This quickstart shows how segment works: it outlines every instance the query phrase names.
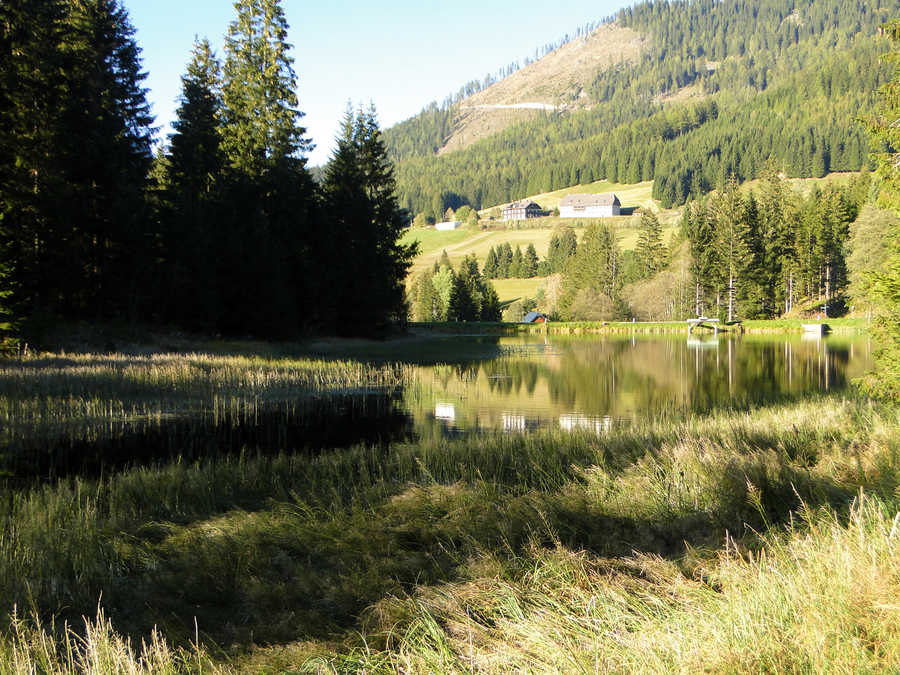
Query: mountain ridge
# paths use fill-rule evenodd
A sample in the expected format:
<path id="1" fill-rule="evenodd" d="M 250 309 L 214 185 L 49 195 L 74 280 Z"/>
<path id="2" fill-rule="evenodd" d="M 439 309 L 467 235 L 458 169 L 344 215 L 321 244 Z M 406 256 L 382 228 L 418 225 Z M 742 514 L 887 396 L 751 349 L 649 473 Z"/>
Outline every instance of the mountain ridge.
<path id="1" fill-rule="evenodd" d="M 611 23 L 601 25 L 589 34 L 568 42 L 536 61 L 457 103 L 452 133 L 437 153 L 442 154 L 465 148 L 481 139 L 503 130 L 519 121 L 543 112 L 559 112 L 587 107 L 586 88 L 590 86 L 597 72 L 624 63 L 636 63 L 646 46 L 647 40 L 633 30 Z"/>
<path id="2" fill-rule="evenodd" d="M 868 141 L 855 119 L 871 105 L 876 89 L 887 80 L 889 70 L 878 58 L 888 47 L 877 30 L 897 8 L 897 2 L 876 0 L 761 0 L 755 4 L 736 0 L 684 0 L 639 4 L 623 10 L 588 36 L 616 33 L 633 37 L 631 56 L 597 69 L 585 68 L 576 90 L 562 68 L 549 91 L 515 85 L 554 61 L 563 64 L 586 38 L 582 36 L 494 85 L 443 108 L 434 107 L 384 132 L 396 168 L 401 202 L 413 212 L 433 216 L 466 203 L 478 209 L 534 194 L 601 179 L 617 182 L 654 181 L 654 197 L 671 206 L 705 193 L 732 173 L 741 181 L 754 178 L 768 160 L 790 177 L 813 177 L 836 171 L 858 170 L 868 162 Z M 483 128 L 460 118 L 481 113 Z M 483 122 L 489 111 L 495 120 Z"/>

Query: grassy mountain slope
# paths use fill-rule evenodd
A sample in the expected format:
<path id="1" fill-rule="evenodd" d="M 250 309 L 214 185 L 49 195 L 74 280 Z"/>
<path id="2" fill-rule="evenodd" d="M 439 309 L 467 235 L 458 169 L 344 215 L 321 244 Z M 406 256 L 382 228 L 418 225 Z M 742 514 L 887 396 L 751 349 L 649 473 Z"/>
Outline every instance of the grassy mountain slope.
<path id="1" fill-rule="evenodd" d="M 451 134 L 439 151 L 439 154 L 466 148 L 477 141 L 504 130 L 515 123 L 539 116 L 541 110 L 572 110 L 585 107 L 589 102 L 587 92 L 597 73 L 623 63 L 635 64 L 648 43 L 637 31 L 612 24 L 599 27 L 590 34 L 565 44 L 548 55 L 460 102 L 456 107 Z"/>
<path id="2" fill-rule="evenodd" d="M 584 41 L 577 40 L 489 88 L 452 105 L 431 107 L 419 116 L 386 131 L 385 137 L 396 162 L 401 199 L 413 212 L 431 215 L 467 203 L 480 208 L 602 179 L 623 183 L 653 181 L 653 196 L 667 207 L 708 191 L 732 172 L 742 181 L 754 178 L 767 160 L 773 160 L 788 177 L 817 177 L 833 171 L 855 171 L 868 161 L 868 142 L 856 118 L 871 106 L 875 90 L 888 78 L 888 68 L 878 59 L 888 46 L 877 30 L 897 9 L 896 0 L 763 0 L 752 3 L 736 0 L 686 0 L 643 4 L 624 10 Z M 595 62 L 579 60 L 579 49 L 605 35 L 620 48 L 617 64 L 610 53 Z M 475 108 L 464 124 L 462 105 L 518 105 L 541 102 L 546 109 Z M 489 111 L 508 117 L 506 121 L 479 124 L 474 113 Z M 511 126 L 486 135 L 512 119 Z"/>
<path id="3" fill-rule="evenodd" d="M 438 262 L 445 251 L 456 269 L 465 256 L 474 255 L 483 269 L 490 248 L 509 242 L 512 247 L 520 246 L 524 252 L 529 243 L 534 245 L 539 257 L 545 258 L 553 232 L 560 224 L 574 227 L 580 239 L 583 226 L 590 220 L 548 217 L 529 220 L 524 227 L 522 223 L 507 224 L 487 221 L 493 209 L 485 209 L 481 214 L 484 219 L 481 223 L 491 229 L 483 229 L 467 227 L 451 231 L 439 231 L 432 228 L 410 229 L 403 235 L 402 243 L 419 242 L 419 253 L 408 275 L 408 282 L 412 283 L 418 275 Z M 566 194 L 614 192 L 620 199 L 624 209 L 639 208 L 655 212 L 663 227 L 664 241 L 672 242 L 680 227 L 680 210 L 663 208 L 651 195 L 653 185 L 650 181 L 629 185 L 598 181 L 528 197 L 546 210 L 553 210 Z M 547 278 L 538 277 L 529 279 L 492 279 L 502 303 L 525 297 L 534 297 Z M 793 193 L 806 196 L 816 187 L 823 189 L 829 185 L 846 185 L 856 173 L 834 173 L 820 178 L 788 179 L 785 183 Z M 633 250 L 637 244 L 640 217 L 634 214 L 605 220 L 615 228 L 620 249 L 624 251 Z M 757 192 L 761 188 L 759 180 L 751 180 L 742 185 L 742 193 Z"/>

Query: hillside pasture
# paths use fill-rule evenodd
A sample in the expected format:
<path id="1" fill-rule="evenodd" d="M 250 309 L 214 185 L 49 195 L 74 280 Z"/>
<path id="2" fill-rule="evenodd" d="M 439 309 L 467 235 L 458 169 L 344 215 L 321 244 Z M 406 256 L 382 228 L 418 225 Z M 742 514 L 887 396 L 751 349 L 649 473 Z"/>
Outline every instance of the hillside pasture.
<path id="1" fill-rule="evenodd" d="M 414 263 L 410 274 L 415 275 L 428 268 L 438 261 L 445 249 L 452 264 L 457 267 L 465 256 L 474 254 L 482 268 L 491 247 L 497 247 L 507 242 L 514 248 L 519 245 L 524 253 L 529 243 L 533 244 L 540 259 L 546 256 L 550 241 L 557 226 L 566 225 L 573 227 L 579 239 L 589 219 L 564 219 L 554 218 L 549 220 L 554 224 L 539 228 L 477 231 L 459 230 L 452 232 L 438 232 L 431 230 L 413 230 L 404 235 L 404 242 L 417 240 L 422 242 L 420 253 Z M 622 250 L 632 250 L 636 247 L 639 232 L 632 218 L 603 219 L 615 229 Z M 677 232 L 677 225 L 672 224 L 663 228 L 663 236 L 668 242 Z M 448 234 L 456 235 L 452 237 L 430 236 Z M 421 239 L 417 239 L 420 233 L 425 234 Z"/>
<path id="2" fill-rule="evenodd" d="M 546 281 L 546 277 L 535 277 L 537 278 L 515 279 L 495 279 L 491 281 L 495 288 L 502 303 L 509 303 L 520 299 L 531 298 L 535 298 L 538 290 Z"/>

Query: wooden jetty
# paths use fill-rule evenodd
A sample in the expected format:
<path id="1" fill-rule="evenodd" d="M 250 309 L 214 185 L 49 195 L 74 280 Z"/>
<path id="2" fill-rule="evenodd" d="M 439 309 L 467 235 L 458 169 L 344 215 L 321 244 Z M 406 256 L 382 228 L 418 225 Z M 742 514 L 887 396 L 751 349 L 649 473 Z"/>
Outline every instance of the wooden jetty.
<path id="1" fill-rule="evenodd" d="M 691 334 L 696 327 L 705 327 L 712 328 L 717 336 L 719 329 L 719 318 L 698 317 L 694 319 L 687 319 L 688 329 L 688 333 Z"/>

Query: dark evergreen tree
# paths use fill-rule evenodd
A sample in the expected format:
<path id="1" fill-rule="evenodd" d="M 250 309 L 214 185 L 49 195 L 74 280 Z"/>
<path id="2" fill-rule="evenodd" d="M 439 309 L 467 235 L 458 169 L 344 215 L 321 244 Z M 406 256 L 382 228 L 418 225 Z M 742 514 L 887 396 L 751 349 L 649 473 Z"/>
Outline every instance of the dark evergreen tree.
<path id="1" fill-rule="evenodd" d="M 365 237 L 373 246 L 361 262 L 368 270 L 373 281 L 368 293 L 372 314 L 376 325 L 389 321 L 400 321 L 405 315 L 403 283 L 418 249 L 417 244 L 401 244 L 400 239 L 409 222 L 409 213 L 399 207 L 392 164 L 388 158 L 374 106 L 370 105 L 368 110 L 358 115 L 355 141 L 359 149 L 364 178 L 363 187 L 372 209 L 371 219 L 368 225 L 371 237 Z"/>
<path id="2" fill-rule="evenodd" d="M 707 315 L 710 309 L 709 296 L 712 291 L 719 286 L 721 275 L 717 262 L 714 244 L 716 240 L 715 223 L 703 202 L 696 202 L 686 207 L 685 213 L 688 218 L 688 229 L 687 236 L 690 243 L 691 263 L 691 272 L 694 282 L 695 295 L 694 300 L 694 311 L 697 316 Z"/>
<path id="3" fill-rule="evenodd" d="M 473 321 L 478 319 L 478 312 L 471 294 L 468 280 L 461 270 L 460 274 L 455 275 L 451 291 L 447 314 L 447 321 Z"/>
<path id="4" fill-rule="evenodd" d="M 532 278 L 537 275 L 538 261 L 537 253 L 533 243 L 529 243 L 524 254 L 523 261 L 521 268 L 521 275 L 525 278 Z"/>
<path id="5" fill-rule="evenodd" d="M 561 273 L 565 271 L 568 260 L 576 254 L 577 250 L 577 241 L 575 233 L 570 227 L 564 226 L 555 231 L 551 237 L 548 250 L 547 259 L 551 273 Z"/>
<path id="6" fill-rule="evenodd" d="M 281 160 L 298 156 L 312 148 L 310 143 L 304 136 L 305 130 L 299 123 L 304 114 L 297 109 L 297 82 L 287 37 L 288 26 L 279 0 L 235 0 L 236 17 L 229 27 L 225 42 L 225 61 L 223 71 L 223 146 L 230 164 L 242 174 L 257 179 Z"/>
<path id="7" fill-rule="evenodd" d="M 716 235 L 715 250 L 723 270 L 727 296 L 727 319 L 730 323 L 735 319 L 737 312 L 736 300 L 738 292 L 738 284 L 744 282 L 744 275 L 748 267 L 750 254 L 748 240 L 749 229 L 746 217 L 745 206 L 739 192 L 736 179 L 732 176 L 724 187 L 712 200 L 710 208 L 716 220 Z"/>
<path id="8" fill-rule="evenodd" d="M 621 274 L 620 255 L 615 235 L 606 224 L 592 223 L 586 227 L 582 240 L 575 255 L 566 269 L 563 286 L 563 294 L 560 300 L 560 309 L 566 319 L 583 318 L 576 306 L 585 304 L 602 305 L 596 308 L 599 315 L 612 315 L 618 313 L 621 302 L 620 294 L 623 282 Z"/>
<path id="9" fill-rule="evenodd" d="M 442 320 L 443 310 L 440 297 L 434 287 L 432 273 L 426 269 L 416 280 L 413 289 L 414 293 L 413 302 L 413 312 L 414 320 L 421 322 L 431 322 Z"/>
<path id="10" fill-rule="evenodd" d="M 31 0 L 10 0 L 0 4 L 0 271 L 3 287 L 3 314 L 13 325 L 37 311 L 61 312 L 66 310 L 65 289 L 62 284 L 67 275 L 82 276 L 78 263 L 67 249 L 76 232 L 62 220 L 69 187 L 66 166 L 71 159 L 60 154 L 58 141 L 68 133 L 63 114 L 66 84 L 58 74 L 67 72 L 70 62 L 60 47 L 66 30 L 67 8 L 61 0 L 36 3 Z"/>
<path id="11" fill-rule="evenodd" d="M 498 256 L 497 274 L 498 278 L 509 278 L 511 274 L 513 262 L 513 252 L 509 242 L 505 242 L 499 247 Z"/>
<path id="12" fill-rule="evenodd" d="M 513 253 L 513 258 L 509 268 L 509 272 L 508 276 L 511 278 L 521 278 L 525 276 L 522 272 L 522 267 L 524 259 L 520 245 L 517 245 Z"/>
<path id="13" fill-rule="evenodd" d="M 653 276 L 665 266 L 666 260 L 666 248 L 662 238 L 662 229 L 658 219 L 652 211 L 646 210 L 642 213 L 639 236 L 635 251 L 636 260 L 639 270 L 640 278 L 647 278 Z"/>
<path id="14" fill-rule="evenodd" d="M 3 255 L 13 293 L 12 301 L 22 314 L 41 312 L 90 317 L 137 316 L 150 293 L 154 239 L 147 229 L 146 190 L 151 161 L 151 118 L 142 83 L 140 55 L 126 11 L 114 0 L 87 0 L 75 3 L 2 3 L 2 47 L 11 58 L 3 57 L 0 96 L 8 101 L 0 115 L 3 133 Z"/>
<path id="15" fill-rule="evenodd" d="M 483 272 L 485 277 L 490 279 L 498 277 L 498 263 L 496 251 L 492 245 L 486 259 Z"/>
<path id="16" fill-rule="evenodd" d="M 320 269 L 329 240 L 318 225 L 313 196 L 313 184 L 302 155 L 310 146 L 300 122 L 303 115 L 297 108 L 296 79 L 287 41 L 287 26 L 279 0 L 239 0 L 234 3 L 236 14 L 226 37 L 222 84 L 222 146 L 227 167 L 227 215 L 220 228 L 226 254 L 221 264 L 231 272 L 224 290 L 229 308 L 223 328 L 230 332 L 287 336 L 295 333 L 301 326 L 324 325 L 328 318 L 330 288 Z"/>
<path id="17" fill-rule="evenodd" d="M 391 166 L 387 159 L 374 110 L 355 114 L 348 109 L 334 156 L 327 168 L 323 187 L 330 237 L 334 244 L 331 250 L 329 284 L 336 294 L 334 299 L 335 327 L 342 332 L 363 333 L 379 329 L 391 321 L 401 320 L 406 315 L 403 282 L 416 250 L 415 245 L 402 245 L 398 241 L 407 222 L 407 215 L 397 203 Z"/>
<path id="18" fill-rule="evenodd" d="M 787 196 L 783 180 L 779 176 L 774 164 L 770 163 L 763 169 L 761 194 L 759 200 L 759 235 L 762 245 L 762 257 L 754 263 L 762 284 L 764 296 L 763 309 L 765 313 L 770 315 L 790 311 L 793 303 L 793 276 L 795 272 L 795 258 L 793 254 L 795 241 L 794 215 L 789 212 Z"/>
<path id="19" fill-rule="evenodd" d="M 205 329 L 220 326 L 227 302 L 220 292 L 233 270 L 222 268 L 218 263 L 228 256 L 223 247 L 227 243 L 219 226 L 228 219 L 223 206 L 223 170 L 226 162 L 220 145 L 221 135 L 220 119 L 222 107 L 220 87 L 220 67 L 207 39 L 195 42 L 191 60 L 182 79 L 182 89 L 164 168 L 163 186 L 162 237 L 164 252 L 161 280 L 166 291 L 160 300 L 169 304 L 164 317 L 178 324 Z"/>
<path id="20" fill-rule="evenodd" d="M 495 288 L 490 282 L 485 280 L 482 284 L 482 304 L 480 318 L 481 321 L 494 322 L 500 321 L 502 313 L 500 299 Z"/>

